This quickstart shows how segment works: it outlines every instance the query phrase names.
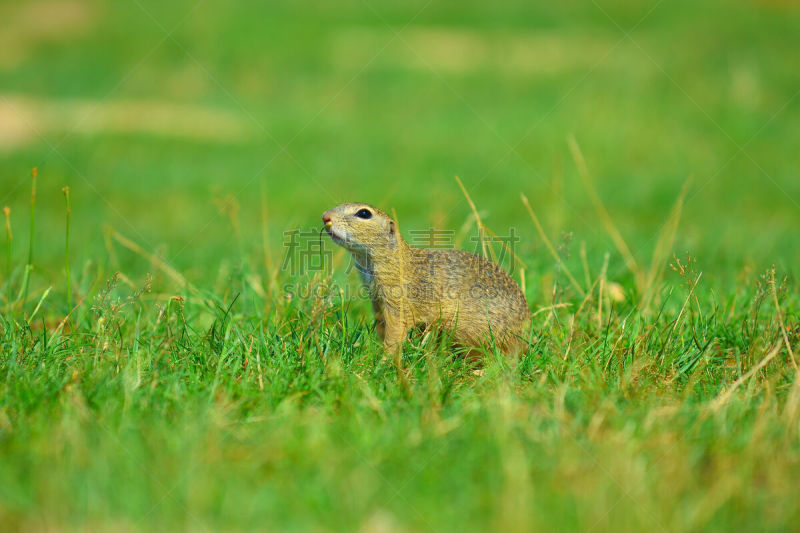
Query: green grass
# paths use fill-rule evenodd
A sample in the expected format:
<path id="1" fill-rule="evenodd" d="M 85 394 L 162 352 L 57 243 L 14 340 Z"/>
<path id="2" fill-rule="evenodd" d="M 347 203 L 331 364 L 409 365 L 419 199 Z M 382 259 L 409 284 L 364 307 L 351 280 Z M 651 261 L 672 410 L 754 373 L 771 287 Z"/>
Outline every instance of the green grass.
<path id="1" fill-rule="evenodd" d="M 0 2 L 0 163 L 0 206 L 10 206 L 11 241 L 4 240 L 0 282 L 0 530 L 351 530 L 787 531 L 800 521 L 800 373 L 800 292 L 798 288 L 798 74 L 800 10 L 782 2 L 620 2 L 536 4 L 506 0 L 499 2 L 348 2 L 202 3 Z M 492 354 L 478 373 L 445 348 L 412 336 L 399 368 L 383 356 L 369 310 L 343 252 L 323 239 L 324 270 L 313 270 L 321 212 L 343 201 L 366 201 L 397 213 L 402 233 L 431 228 L 456 231 L 459 247 L 474 248 L 470 208 L 453 177 L 458 175 L 491 230 L 521 237 L 515 250 L 527 267 L 512 274 L 524 283 L 533 318 L 532 343 L 515 365 Z M 300 271 L 282 268 L 295 229 L 311 232 L 298 253 Z M 34 216 L 29 220 L 32 167 L 39 168 Z M 540 233 L 520 198 L 523 192 L 541 225 Z"/>

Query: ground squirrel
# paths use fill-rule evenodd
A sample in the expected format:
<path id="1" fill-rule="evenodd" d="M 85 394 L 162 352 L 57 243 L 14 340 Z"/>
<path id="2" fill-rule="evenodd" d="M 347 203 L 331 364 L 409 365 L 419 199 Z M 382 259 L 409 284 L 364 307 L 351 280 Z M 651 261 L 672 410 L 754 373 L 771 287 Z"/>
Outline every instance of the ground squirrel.
<path id="1" fill-rule="evenodd" d="M 460 250 L 426 250 L 409 245 L 402 237 L 394 220 L 385 213 L 369 205 L 358 203 L 346 203 L 325 212 L 322 217 L 327 232 L 335 242 L 351 252 L 364 283 L 370 291 L 378 334 L 382 337 L 386 351 L 395 352 L 400 350 L 410 329 L 418 325 L 430 328 L 441 326 L 453 332 L 453 340 L 458 346 L 475 347 L 494 345 L 506 354 L 517 354 L 526 343 L 530 326 L 530 312 L 524 295 L 517 283 L 497 264 L 483 257 Z M 480 352 L 472 350 L 469 357 L 476 357 Z"/>

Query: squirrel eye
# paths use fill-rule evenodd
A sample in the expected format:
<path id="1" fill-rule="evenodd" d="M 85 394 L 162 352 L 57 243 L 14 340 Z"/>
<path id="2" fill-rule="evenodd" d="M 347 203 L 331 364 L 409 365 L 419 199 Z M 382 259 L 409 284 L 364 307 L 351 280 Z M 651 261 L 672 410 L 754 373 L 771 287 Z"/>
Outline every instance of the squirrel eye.
<path id="1" fill-rule="evenodd" d="M 355 213 L 355 216 L 362 219 L 369 219 L 372 217 L 372 213 L 369 210 L 365 209 L 361 209 Z"/>

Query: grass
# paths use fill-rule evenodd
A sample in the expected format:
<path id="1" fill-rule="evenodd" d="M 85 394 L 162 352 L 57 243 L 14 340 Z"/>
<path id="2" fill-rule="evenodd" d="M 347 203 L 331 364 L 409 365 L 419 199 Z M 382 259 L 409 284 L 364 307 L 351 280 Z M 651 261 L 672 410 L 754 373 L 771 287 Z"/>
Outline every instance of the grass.
<path id="1" fill-rule="evenodd" d="M 246 4 L 39 2 L 0 4 L 0 15 L 10 22 L 0 30 L 0 197 L 7 223 L 0 336 L 0 530 L 352 530 L 783 531 L 796 529 L 800 514 L 796 488 L 800 473 L 800 324 L 797 154 L 797 9 L 780 3 L 563 3 L 547 6 L 507 0 L 493 3 L 367 3 L 279 2 L 266 6 Z M 480 373 L 431 340 L 412 335 L 399 365 L 385 358 L 346 255 L 318 236 L 320 212 L 343 201 L 368 201 L 397 214 L 402 232 L 439 228 L 460 248 L 480 249 L 475 237 L 520 236 L 511 253 L 497 241 L 487 247 L 524 285 L 534 320 L 530 346 L 515 365 L 491 355 Z M 291 248 L 294 230 L 301 230 L 300 248 Z"/>
<path id="2" fill-rule="evenodd" d="M 800 375 L 793 367 L 785 339 L 797 349 L 797 324 L 783 336 L 775 300 L 786 316 L 798 316 L 798 294 L 769 275 L 719 301 L 698 283 L 699 275 L 685 271 L 686 285 L 664 289 L 657 312 L 643 314 L 632 300 L 615 302 L 594 283 L 579 312 L 557 304 L 578 302 L 567 286 L 558 284 L 552 309 L 534 315 L 534 341 L 514 369 L 500 358 L 491 358 L 478 376 L 442 347 L 411 340 L 399 369 L 384 357 L 364 312 L 353 315 L 324 278 L 314 282 L 320 298 L 301 301 L 264 300 L 248 287 L 246 270 L 215 292 L 239 295 L 226 302 L 207 292 L 185 298 L 154 295 L 147 286 L 128 288 L 117 274 L 90 294 L 92 302 L 74 329 L 3 320 L 3 523 L 10 528 L 172 528 L 381 529 L 573 529 L 786 530 L 800 513 L 792 487 L 800 472 Z"/>

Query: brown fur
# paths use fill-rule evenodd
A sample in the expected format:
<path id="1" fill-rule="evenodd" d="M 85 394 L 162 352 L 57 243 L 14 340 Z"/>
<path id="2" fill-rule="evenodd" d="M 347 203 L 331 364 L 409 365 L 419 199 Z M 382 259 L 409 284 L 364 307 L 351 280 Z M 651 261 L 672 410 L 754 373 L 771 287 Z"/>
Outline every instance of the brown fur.
<path id="1" fill-rule="evenodd" d="M 515 354 L 520 350 L 529 331 L 530 315 L 526 300 L 520 288 L 504 270 L 488 259 L 460 250 L 425 250 L 410 245 L 402 238 L 394 221 L 385 213 L 367 204 L 346 203 L 323 213 L 323 222 L 332 239 L 352 253 L 365 284 L 370 290 L 378 331 L 388 352 L 400 350 L 409 330 L 420 323 L 429 329 L 438 325 L 453 331 L 454 342 L 462 346 L 470 347 L 489 346 L 493 337 L 495 345 L 505 354 Z M 356 213 L 365 208 L 372 215 L 367 219 L 359 218 Z"/>

